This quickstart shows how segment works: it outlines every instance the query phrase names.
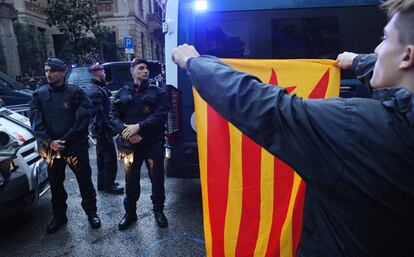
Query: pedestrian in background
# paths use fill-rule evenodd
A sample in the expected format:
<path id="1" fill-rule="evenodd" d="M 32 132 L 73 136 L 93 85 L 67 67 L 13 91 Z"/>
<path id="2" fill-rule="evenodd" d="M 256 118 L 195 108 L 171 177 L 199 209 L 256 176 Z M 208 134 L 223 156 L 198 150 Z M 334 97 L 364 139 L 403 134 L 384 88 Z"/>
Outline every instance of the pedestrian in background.
<path id="1" fill-rule="evenodd" d="M 303 99 L 287 92 L 283 88 L 263 83 L 253 76 L 234 70 L 215 57 L 200 56 L 193 46 L 184 45 L 174 49 L 172 55 L 173 61 L 186 70 L 193 84 L 202 98 L 226 119 L 257 143 L 292 167 L 306 183 L 306 188 L 302 235 L 297 255 L 301 257 L 320 256 L 392 256 L 407 257 L 413 255 L 412 232 L 414 228 L 414 31 L 414 0 L 390 0 L 385 3 L 390 19 L 384 30 L 384 38 L 375 50 L 377 57 L 370 83 L 374 89 L 372 98 L 359 98 Z"/>
<path id="2" fill-rule="evenodd" d="M 51 189 L 52 198 L 51 199 L 53 215 L 52 221 L 47 227 L 47 233 L 55 233 L 62 225 L 66 224 L 68 220 L 66 215 L 67 207 L 66 201 L 68 197 L 64 187 L 65 173 L 65 168 L 68 164 L 76 176 L 82 199 L 81 204 L 88 218 L 91 228 L 98 228 L 102 225 L 97 214 L 96 199 L 96 195 L 91 178 L 91 169 L 89 161 L 88 148 L 88 127 L 90 116 L 91 103 L 88 97 L 82 89 L 75 85 L 66 84 L 64 78 L 66 70 L 66 66 L 64 62 L 56 58 L 49 58 L 45 64 L 45 75 L 47 79 L 47 84 L 40 87 L 34 92 L 30 108 L 30 121 L 36 139 L 38 143 L 40 155 L 46 159 L 48 166 L 48 177 Z"/>
<path id="3" fill-rule="evenodd" d="M 111 194 L 123 194 L 123 187 L 121 187 L 115 181 L 117 173 L 117 157 L 115 147 L 113 140 L 113 136 L 115 136 L 115 132 L 110 123 L 109 119 L 109 115 L 111 107 L 111 99 L 110 101 L 111 91 L 106 86 L 105 75 L 105 71 L 103 66 L 99 64 L 94 64 L 89 67 L 89 72 L 93 74 L 93 78 L 91 79 L 90 83 L 83 87 L 92 102 L 92 111 L 89 129 L 90 135 L 96 140 L 97 172 L 97 185 L 98 191 L 104 191 Z"/>
<path id="4" fill-rule="evenodd" d="M 37 79 L 31 78 L 30 78 L 28 83 L 26 87 L 28 89 L 33 90 L 37 89 L 38 85 L 37 81 L 35 80 Z"/>
<path id="5" fill-rule="evenodd" d="M 159 227 L 165 227 L 169 225 L 166 217 L 163 212 L 165 199 L 163 159 L 164 147 L 164 125 L 166 121 L 167 113 L 165 94 L 164 90 L 154 85 L 148 84 L 149 72 L 149 64 L 146 60 L 140 59 L 133 59 L 130 70 L 133 77 L 133 82 L 120 89 L 114 98 L 111 114 L 111 122 L 119 136 L 117 139 L 118 152 L 124 157 L 125 171 L 125 179 L 126 193 L 124 203 L 126 213 L 119 224 L 119 229 L 124 230 L 137 220 L 136 211 L 136 204 L 140 194 L 140 174 L 143 161 L 149 159 L 151 168 L 149 176 L 151 180 L 152 188 L 152 193 L 151 198 L 153 205 L 153 211 L 156 222 Z"/>

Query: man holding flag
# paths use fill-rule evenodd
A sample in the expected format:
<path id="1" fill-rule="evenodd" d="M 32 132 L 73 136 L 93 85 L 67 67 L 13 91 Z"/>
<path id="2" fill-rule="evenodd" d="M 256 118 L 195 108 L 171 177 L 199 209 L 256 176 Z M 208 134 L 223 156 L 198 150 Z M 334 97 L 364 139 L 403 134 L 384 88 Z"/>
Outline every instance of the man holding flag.
<path id="1" fill-rule="evenodd" d="M 295 169 L 307 185 L 302 236 L 297 256 L 412 256 L 414 246 L 411 241 L 414 224 L 414 42 L 414 0 L 389 0 L 384 5 L 391 19 L 384 29 L 384 39 L 376 49 L 377 59 L 370 84 L 374 88 L 373 99 L 348 99 L 304 100 L 294 95 L 290 95 L 282 88 L 262 83 L 256 77 L 234 70 L 216 58 L 209 56 L 200 56 L 193 46 L 183 45 L 174 50 L 172 56 L 174 62 L 187 71 L 192 82 L 201 97 L 226 119 L 257 143 Z"/>

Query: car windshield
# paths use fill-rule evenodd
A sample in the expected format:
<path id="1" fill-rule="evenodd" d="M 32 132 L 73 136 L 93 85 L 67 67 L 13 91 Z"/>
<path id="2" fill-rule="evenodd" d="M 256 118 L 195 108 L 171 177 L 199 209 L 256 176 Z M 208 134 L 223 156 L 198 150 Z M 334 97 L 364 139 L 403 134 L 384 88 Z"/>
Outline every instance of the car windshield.
<path id="1" fill-rule="evenodd" d="M 93 75 L 88 71 L 88 67 L 77 67 L 72 69 L 68 78 L 68 83 L 71 84 L 84 84 L 90 82 L 90 81 L 93 77 Z"/>
<path id="2" fill-rule="evenodd" d="M 0 72 L 0 83 L 10 90 L 19 90 L 27 88 L 21 83 L 14 80 L 8 76 L 4 73 Z"/>

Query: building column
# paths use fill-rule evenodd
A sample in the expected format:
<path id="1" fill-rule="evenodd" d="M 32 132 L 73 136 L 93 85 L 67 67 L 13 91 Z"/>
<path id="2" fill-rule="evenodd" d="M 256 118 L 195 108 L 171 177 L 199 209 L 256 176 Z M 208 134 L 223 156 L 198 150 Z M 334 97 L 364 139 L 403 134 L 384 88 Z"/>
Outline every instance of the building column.
<path id="1" fill-rule="evenodd" d="M 17 44 L 17 39 L 13 27 L 13 20 L 17 19 L 17 11 L 13 7 L 8 4 L 0 2 L 0 46 L 2 49 L 3 56 L 0 56 L 0 58 L 4 58 L 6 66 L 5 71 L 10 77 L 14 78 L 18 75 L 21 75 L 21 71 L 19 58 Z"/>

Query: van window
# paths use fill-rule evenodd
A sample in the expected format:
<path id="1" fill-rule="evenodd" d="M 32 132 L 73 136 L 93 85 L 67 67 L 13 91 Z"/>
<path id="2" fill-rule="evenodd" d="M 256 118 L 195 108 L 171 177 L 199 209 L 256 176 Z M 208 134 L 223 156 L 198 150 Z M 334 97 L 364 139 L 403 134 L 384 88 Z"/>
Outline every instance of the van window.
<path id="1" fill-rule="evenodd" d="M 339 23 L 337 17 L 317 17 L 305 18 L 301 17 L 299 18 L 285 18 L 281 19 L 277 18 L 271 20 L 271 26 L 272 56 L 276 56 L 281 59 L 293 58 L 297 59 L 301 58 L 305 58 L 309 59 L 314 58 L 335 59 L 340 48 Z"/>
<path id="2" fill-rule="evenodd" d="M 8 83 L 7 83 L 0 78 L 0 86 L 2 90 L 2 92 L 5 91 L 3 92 L 7 92 L 11 90 L 12 90 Z"/>
<path id="3" fill-rule="evenodd" d="M 68 83 L 73 84 L 82 84 L 89 83 L 93 77 L 93 74 L 88 71 L 88 67 L 74 67 L 76 68 L 72 68 L 68 78 Z"/>
<path id="4" fill-rule="evenodd" d="M 106 79 L 106 81 L 110 82 L 112 84 L 116 84 L 120 87 L 123 86 L 129 82 L 132 81 L 132 76 L 130 72 L 130 68 L 129 64 L 125 64 L 127 65 L 117 65 L 105 67 Z"/>
<path id="5" fill-rule="evenodd" d="M 307 58 L 330 59 L 335 59 L 338 54 L 344 51 L 351 51 L 359 53 L 368 53 L 373 51 L 379 42 L 383 26 L 386 22 L 385 14 L 375 6 L 314 8 L 294 9 L 260 10 L 200 13 L 196 16 L 195 43 L 200 53 L 226 58 L 290 59 Z M 345 78 L 352 75 L 345 73 Z"/>

